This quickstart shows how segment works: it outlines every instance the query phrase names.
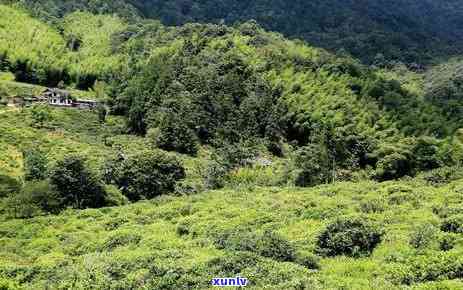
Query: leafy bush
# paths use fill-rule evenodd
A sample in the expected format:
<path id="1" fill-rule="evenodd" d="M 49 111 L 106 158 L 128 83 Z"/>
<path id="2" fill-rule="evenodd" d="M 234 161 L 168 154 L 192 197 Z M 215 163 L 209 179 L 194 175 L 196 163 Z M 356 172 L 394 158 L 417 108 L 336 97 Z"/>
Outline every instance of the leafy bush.
<path id="1" fill-rule="evenodd" d="M 37 180 L 43 180 L 47 178 L 48 165 L 48 161 L 46 156 L 41 151 L 34 149 L 36 150 L 29 150 L 24 153 L 24 159 L 25 179 L 26 181 Z"/>
<path id="2" fill-rule="evenodd" d="M 249 252 L 233 252 L 220 257 L 215 258 L 209 261 L 207 264 L 208 269 L 219 276 L 230 276 L 240 274 L 244 269 L 248 268 L 253 267 L 259 262 L 260 258 L 259 256 L 253 253 Z"/>
<path id="3" fill-rule="evenodd" d="M 50 182 L 55 187 L 63 201 L 63 205 L 81 209 L 91 207 L 95 208 L 104 206 L 106 195 L 103 184 L 96 173 L 92 172 L 87 165 L 86 161 L 83 157 L 76 155 L 70 155 L 59 161 L 57 163 L 50 173 Z"/>
<path id="4" fill-rule="evenodd" d="M 441 225 L 441 230 L 445 232 L 456 233 L 463 233 L 463 215 L 459 214 L 461 215 L 455 215 L 444 219 Z"/>
<path id="5" fill-rule="evenodd" d="M 419 226 L 411 233 L 410 242 L 409 240 L 410 245 L 417 249 L 424 249 L 428 247 L 435 241 L 436 241 L 437 235 L 437 231 L 435 227 L 433 225 L 429 224 L 424 224 Z"/>
<path id="6" fill-rule="evenodd" d="M 33 121 L 32 126 L 34 126 L 38 128 L 43 128 L 46 123 L 51 121 L 53 118 L 51 111 L 48 105 L 40 104 L 36 104 L 35 106 L 34 104 L 30 110 L 30 115 Z"/>
<path id="7" fill-rule="evenodd" d="M 5 175 L 1 175 L 0 173 L 0 198 L 5 197 L 10 194 L 13 193 L 19 192 L 22 186 L 20 182 L 16 179 L 12 177 Z"/>
<path id="8" fill-rule="evenodd" d="M 275 233 L 270 231 L 266 231 L 262 234 L 255 233 L 247 231 L 243 231 L 243 229 L 235 229 L 218 235 L 215 240 L 215 245 L 220 249 L 239 251 L 246 251 L 253 252 L 261 256 L 273 259 L 279 261 L 295 261 L 297 257 L 295 249 L 286 239 Z"/>
<path id="9" fill-rule="evenodd" d="M 298 186 L 306 187 L 320 184 L 328 182 L 330 180 L 331 174 L 330 176 L 331 170 L 330 161 L 327 149 L 322 145 L 314 144 L 310 144 L 309 146 L 303 147 L 296 151 L 294 161 L 296 170 L 295 183 Z"/>
<path id="10" fill-rule="evenodd" d="M 296 259 L 295 262 L 300 265 L 312 270 L 318 270 L 321 268 L 320 263 L 320 259 L 318 256 L 311 254 L 298 254 Z"/>
<path id="11" fill-rule="evenodd" d="M 48 181 L 27 182 L 20 192 L 12 194 L 8 197 L 6 202 L 7 210 L 11 216 L 18 218 L 29 218 L 44 213 L 51 213 L 55 214 L 60 212 L 63 208 L 60 197 L 54 188 L 50 184 Z"/>
<path id="12" fill-rule="evenodd" d="M 224 165 L 216 161 L 210 161 L 207 165 L 207 166 L 203 174 L 205 186 L 208 189 L 217 189 L 221 188 L 225 185 L 226 181 L 226 177 L 229 171 Z"/>
<path id="13" fill-rule="evenodd" d="M 425 171 L 435 169 L 440 167 L 444 164 L 439 155 L 439 143 L 437 139 L 425 136 L 417 138 L 413 150 L 413 155 L 415 162 L 416 169 L 419 171 Z"/>
<path id="14" fill-rule="evenodd" d="M 154 142 L 156 146 L 167 151 L 174 151 L 185 154 L 192 155 L 196 155 L 198 150 L 197 139 L 195 135 L 191 129 L 184 123 L 180 117 L 173 114 L 168 114 L 162 121 L 159 127 L 159 131 Z"/>
<path id="15" fill-rule="evenodd" d="M 118 247 L 123 246 L 132 245 L 136 245 L 141 241 L 142 237 L 141 235 L 132 233 L 130 232 L 117 232 L 113 234 L 104 242 L 101 249 L 111 251 Z"/>
<path id="16" fill-rule="evenodd" d="M 375 153 L 376 157 L 378 160 L 376 164 L 375 178 L 378 180 L 383 181 L 401 178 L 407 175 L 414 175 L 414 166 L 412 158 L 412 145 L 410 144 L 410 140 L 405 140 L 394 145 L 390 144 L 383 144 Z"/>
<path id="17" fill-rule="evenodd" d="M 257 244 L 257 251 L 261 256 L 271 258 L 278 261 L 294 261 L 296 257 L 296 252 L 292 245 L 285 239 L 279 235 L 273 232 L 269 231 L 265 231 L 263 235 L 258 239 Z"/>
<path id="18" fill-rule="evenodd" d="M 175 188 L 175 193 L 181 195 L 186 195 L 197 194 L 203 191 L 204 191 L 204 184 L 200 181 L 187 180 L 183 180 L 176 183 Z"/>
<path id="19" fill-rule="evenodd" d="M 123 205 L 128 204 L 128 200 L 116 186 L 112 185 L 105 185 L 105 194 L 106 192 L 105 200 L 105 204 L 108 206 L 119 206 Z"/>
<path id="20" fill-rule="evenodd" d="M 387 204 L 385 199 L 378 197 L 376 198 L 369 198 L 365 200 L 363 200 L 360 204 L 360 210 L 364 213 L 381 213 L 387 208 Z"/>
<path id="21" fill-rule="evenodd" d="M 444 251 L 448 251 L 453 249 L 454 248 L 456 244 L 456 240 L 457 240 L 455 236 L 450 234 L 448 234 L 442 236 L 439 242 L 439 246 L 440 250 Z"/>
<path id="22" fill-rule="evenodd" d="M 339 219 L 328 225 L 318 238 L 317 243 L 318 250 L 322 255 L 330 256 L 345 255 L 355 257 L 369 255 L 380 242 L 383 235 L 383 232 L 366 219 L 359 217 L 344 217 Z"/>
<path id="23" fill-rule="evenodd" d="M 433 170 L 422 174 L 421 178 L 423 178 L 427 183 L 431 185 L 436 186 L 444 185 L 452 181 L 457 180 L 463 178 L 463 171 L 461 167 L 459 166 L 455 166 L 453 167 L 444 167 L 436 169 Z"/>
<path id="24" fill-rule="evenodd" d="M 111 159 L 107 161 L 104 169 L 105 175 L 105 179 L 109 182 L 113 183 L 119 187 L 124 195 L 132 201 L 136 201 L 142 199 L 149 199 L 160 195 L 169 193 L 175 191 L 175 184 L 179 181 L 185 178 L 185 171 L 179 160 L 174 157 L 158 151 L 145 151 L 127 157 L 119 156 L 120 159 Z"/>
<path id="25" fill-rule="evenodd" d="M 445 252 L 431 252 L 431 255 L 415 255 L 403 261 L 401 265 L 392 270 L 392 275 L 397 282 L 408 285 L 425 282 L 459 279 L 463 276 L 463 259 L 459 253 Z"/>

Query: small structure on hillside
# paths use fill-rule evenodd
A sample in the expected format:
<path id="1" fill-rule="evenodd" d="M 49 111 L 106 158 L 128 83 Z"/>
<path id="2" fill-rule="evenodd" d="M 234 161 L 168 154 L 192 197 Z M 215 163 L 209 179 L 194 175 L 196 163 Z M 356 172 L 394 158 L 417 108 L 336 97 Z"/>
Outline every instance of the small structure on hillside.
<path id="1" fill-rule="evenodd" d="M 82 109 L 95 109 L 98 104 L 98 102 L 94 100 L 78 99 L 73 103 L 73 107 L 81 108 Z"/>
<path id="2" fill-rule="evenodd" d="M 54 88 L 48 88 L 42 93 L 41 98 L 48 100 L 48 104 L 52 106 L 67 107 L 71 107 L 83 109 L 92 109 L 96 107 L 98 103 L 97 101 L 93 100 L 80 99 L 76 99 L 71 96 L 70 92 L 65 90 Z"/>
<path id="3" fill-rule="evenodd" d="M 47 103 L 47 99 L 40 97 L 27 97 L 17 96 L 13 96 L 9 98 L 8 99 L 8 106 L 13 107 L 25 107 L 30 106 L 36 103 Z"/>
<path id="4" fill-rule="evenodd" d="M 15 107 L 25 107 L 40 103 L 47 104 L 51 106 L 61 107 L 65 107 L 83 109 L 92 109 L 96 108 L 99 103 L 95 100 L 81 99 L 77 99 L 72 96 L 70 92 L 65 90 L 54 88 L 47 88 L 38 96 L 27 97 L 19 96 L 15 96 L 8 98 L 8 106 Z"/>
<path id="5" fill-rule="evenodd" d="M 54 88 L 48 88 L 42 93 L 41 97 L 47 99 L 49 104 L 53 106 L 72 107 L 73 101 L 69 92 L 65 90 Z"/>

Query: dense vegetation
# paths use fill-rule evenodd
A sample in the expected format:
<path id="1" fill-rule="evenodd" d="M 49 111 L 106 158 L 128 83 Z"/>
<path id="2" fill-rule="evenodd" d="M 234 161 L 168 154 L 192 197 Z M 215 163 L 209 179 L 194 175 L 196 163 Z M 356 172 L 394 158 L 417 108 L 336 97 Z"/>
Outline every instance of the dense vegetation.
<path id="1" fill-rule="evenodd" d="M 416 68 L 420 68 L 420 64 L 428 63 L 436 56 L 443 57 L 461 52 L 463 47 L 461 31 L 463 27 L 462 17 L 463 5 L 459 0 L 444 0 L 440 1 L 426 0 L 391 0 L 386 2 L 378 0 L 359 1 L 327 0 L 294 1 L 274 0 L 245 1 L 241 0 L 203 1 L 179 0 L 159 0 L 95 1 L 81 0 L 75 1 L 51 0 L 38 4 L 37 1 L 21 0 L 20 3 L 47 21 L 77 10 L 84 10 L 96 13 L 116 13 L 128 19 L 136 19 L 142 16 L 159 19 L 164 23 L 170 25 L 178 25 L 192 22 L 232 24 L 254 19 L 267 29 L 281 32 L 286 36 L 304 39 L 315 45 L 336 51 L 349 53 L 368 63 L 387 65 L 392 61 L 400 61 L 410 64 Z"/>
<path id="2" fill-rule="evenodd" d="M 379 183 L 342 183 L 309 189 L 254 188 L 216 191 L 181 197 L 168 197 L 115 208 L 90 209 L 82 211 L 68 211 L 58 216 L 39 217 L 28 221 L 11 220 L 0 223 L 0 275 L 2 288 L 11 289 L 22 286 L 28 289 L 92 288 L 147 289 L 208 289 L 212 277 L 232 277 L 238 275 L 250 279 L 250 289 L 401 289 L 458 289 L 462 287 L 462 263 L 461 204 L 461 181 L 438 187 L 430 186 L 418 179 L 411 181 Z M 324 243 L 327 230 L 334 229 L 329 243 Z M 362 222 L 346 222 L 358 219 Z M 378 232 L 382 234 L 378 244 Z"/>
<path id="3" fill-rule="evenodd" d="M 214 1 L 26 1 L 1 1 L 0 10 L 0 181 L 0 289 L 87 288 L 205 289 L 213 277 L 239 275 L 249 278 L 251 288 L 299 289 L 438 288 L 459 289 L 463 278 L 461 257 L 463 225 L 461 202 L 463 147 L 463 75 L 461 59 L 455 58 L 422 72 L 395 61 L 426 63 L 439 52 L 448 56 L 459 49 L 460 18 L 458 2 L 398 1 L 387 2 L 288 1 Z M 59 109 L 43 104 L 20 107 L 5 106 L 16 96 L 28 97 L 40 94 L 46 86 L 67 88 L 73 97 L 96 99 L 100 102 L 94 110 Z M 337 55 L 299 40 L 288 39 L 263 27 L 302 37 L 330 49 L 345 49 L 379 66 L 368 66 L 344 53 Z M 441 23 L 427 21 L 435 15 L 445 15 Z M 334 5 L 330 18 L 325 15 L 329 5 Z M 417 7 L 429 12 L 421 19 Z M 194 21 L 215 23 L 183 23 Z M 310 10 L 314 17 L 305 17 Z"/>

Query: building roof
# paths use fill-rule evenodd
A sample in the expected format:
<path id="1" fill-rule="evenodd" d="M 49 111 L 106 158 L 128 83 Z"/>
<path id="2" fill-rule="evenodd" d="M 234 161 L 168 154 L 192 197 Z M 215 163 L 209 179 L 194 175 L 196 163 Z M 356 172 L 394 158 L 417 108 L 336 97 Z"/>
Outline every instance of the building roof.
<path id="1" fill-rule="evenodd" d="M 70 92 L 66 90 L 55 88 L 47 88 L 42 94 L 44 95 L 48 93 L 53 93 L 59 95 L 63 97 L 68 97 L 70 96 Z"/>

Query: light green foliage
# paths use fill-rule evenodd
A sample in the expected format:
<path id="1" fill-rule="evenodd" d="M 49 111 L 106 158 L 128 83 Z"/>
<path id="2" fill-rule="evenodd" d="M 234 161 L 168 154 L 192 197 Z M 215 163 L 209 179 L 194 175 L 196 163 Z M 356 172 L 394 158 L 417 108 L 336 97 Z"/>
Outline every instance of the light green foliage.
<path id="1" fill-rule="evenodd" d="M 2 39 L 0 46 L 0 53 L 6 53 L 8 57 L 8 61 L 12 63 L 19 61 L 28 61 L 34 64 L 39 64 L 43 68 L 47 66 L 58 68 L 64 64 L 61 57 L 65 52 L 65 42 L 57 31 L 43 23 L 30 17 L 25 12 L 4 5 L 0 5 L 0 13 L 2 16 L 0 20 L 0 39 Z"/>
<path id="2" fill-rule="evenodd" d="M 87 89 L 91 87 L 97 78 L 102 78 L 109 73 L 119 69 L 122 62 L 122 55 L 114 54 L 111 41 L 112 35 L 122 31 L 126 26 L 122 20 L 114 16 L 93 15 L 85 12 L 78 12 L 68 15 L 60 25 L 61 33 L 54 27 L 33 18 L 23 11 L 9 6 L 0 5 L 0 13 L 5 16 L 0 21 L 0 37 L 3 41 L 0 45 L 0 56 L 4 56 L 5 67 L 15 73 L 16 80 L 26 82 L 54 86 L 63 81 L 69 84 L 73 82 L 77 87 Z M 80 42 L 77 48 L 76 41 Z"/>
<path id="3" fill-rule="evenodd" d="M 69 46 L 73 46 L 72 41 L 79 41 L 80 45 L 69 52 L 70 63 L 69 70 L 78 76 L 77 82 L 82 81 L 78 78 L 88 75 L 98 76 L 102 74 L 106 74 L 118 69 L 118 67 L 121 63 L 121 56 L 114 53 L 111 47 L 111 36 L 124 30 L 126 26 L 118 17 L 102 15 L 99 16 L 84 12 L 76 12 L 64 18 L 62 26 L 64 30 L 64 38 L 67 42 Z M 97 91 L 101 90 L 96 84 Z"/>
<path id="4" fill-rule="evenodd" d="M 44 126 L 44 125 L 52 120 L 51 110 L 50 109 L 48 105 L 44 104 L 44 105 L 40 104 L 39 105 L 35 105 L 30 109 L 31 117 L 33 122 L 32 126 L 39 128 L 45 127 Z"/>
<path id="5" fill-rule="evenodd" d="M 43 180 L 47 178 L 48 161 L 45 155 L 36 148 L 35 149 L 29 150 L 24 153 L 24 160 L 25 180 L 29 181 L 34 180 Z"/>
<path id="6" fill-rule="evenodd" d="M 452 248 L 442 251 L 437 247 L 416 249 L 408 243 L 425 221 L 438 222 L 442 219 L 433 212 L 445 213 L 462 206 L 459 192 L 463 187 L 461 180 L 439 188 L 431 187 L 417 179 L 409 181 L 380 183 L 367 182 L 338 184 L 307 189 L 256 188 L 252 191 L 221 190 L 180 197 L 162 197 L 154 200 L 113 208 L 92 209 L 80 211 L 67 211 L 59 216 L 37 217 L 26 223 L 22 220 L 0 221 L 0 230 L 3 236 L 0 249 L 0 273 L 11 282 L 34 288 L 42 288 L 46 282 L 53 288 L 68 287 L 73 283 L 82 287 L 112 287 L 119 284 L 124 288 L 144 286 L 149 288 L 164 287 L 168 289 L 187 287 L 191 289 L 207 289 L 211 277 L 240 275 L 250 279 L 250 289 L 274 288 L 291 289 L 297 285 L 315 286 L 320 285 L 319 289 L 369 289 L 373 284 L 380 289 L 400 289 L 409 286 L 420 288 L 453 285 L 455 290 L 462 286 L 459 276 L 462 249 L 461 234 L 454 234 L 457 240 Z M 391 188 L 412 188 L 412 194 L 419 195 L 419 203 L 409 200 L 399 204 L 387 204 L 382 212 L 363 213 L 363 220 L 382 225 L 383 237 L 368 257 L 352 258 L 344 256 L 334 257 L 313 257 L 317 241 L 327 227 L 338 219 L 339 215 L 350 216 L 358 214 L 358 204 L 374 197 L 387 199 Z M 37 267 L 44 269 L 30 274 L 26 285 L 21 274 Z M 439 212 L 434 208 L 445 205 Z"/>
<path id="7" fill-rule="evenodd" d="M 418 249 L 424 249 L 428 247 L 434 243 L 437 239 L 437 231 L 436 227 L 431 224 L 424 224 L 419 226 L 418 226 L 412 234 L 410 238 L 410 245 Z"/>

